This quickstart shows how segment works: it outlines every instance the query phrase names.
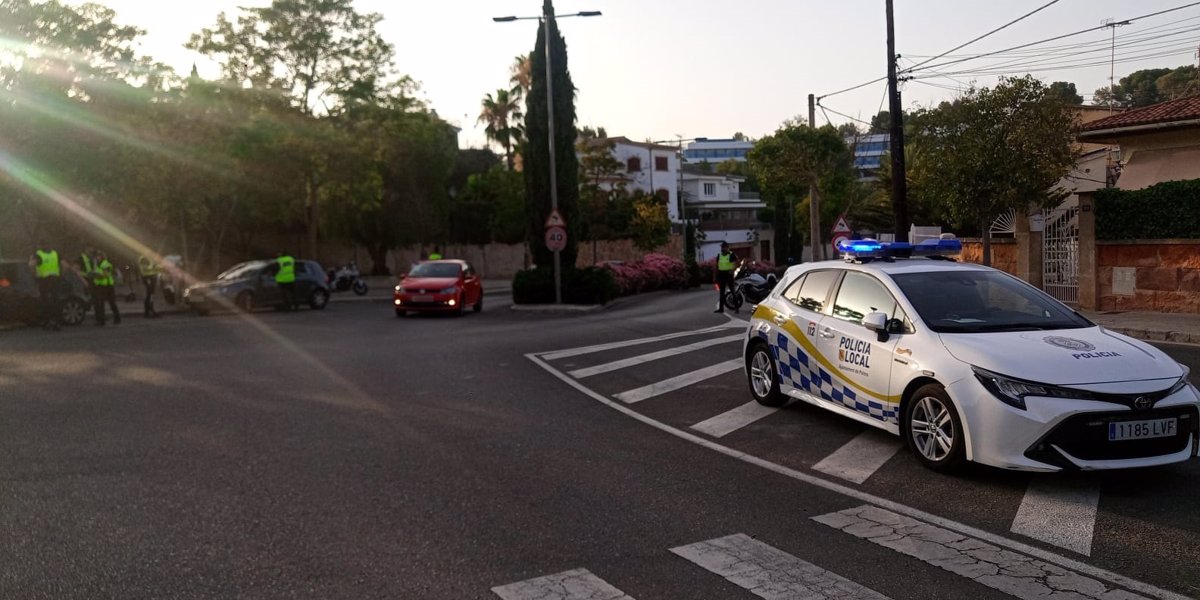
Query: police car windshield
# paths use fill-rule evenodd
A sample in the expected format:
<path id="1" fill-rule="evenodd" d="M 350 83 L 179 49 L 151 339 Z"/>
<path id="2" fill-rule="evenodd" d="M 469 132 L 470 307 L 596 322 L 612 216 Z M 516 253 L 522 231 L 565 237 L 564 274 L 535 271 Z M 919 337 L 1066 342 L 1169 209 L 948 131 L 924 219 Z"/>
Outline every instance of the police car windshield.
<path id="1" fill-rule="evenodd" d="M 929 272 L 896 274 L 891 276 L 925 323 L 934 331 L 941 333 L 967 333 L 1088 328 L 1091 323 L 1043 293 L 1005 274 L 985 271 L 946 270 Z"/>
<path id="2" fill-rule="evenodd" d="M 458 277 L 460 269 L 458 263 L 442 263 L 432 262 L 430 263 L 423 263 L 413 266 L 409 273 L 409 277 L 428 277 L 447 278 Z"/>

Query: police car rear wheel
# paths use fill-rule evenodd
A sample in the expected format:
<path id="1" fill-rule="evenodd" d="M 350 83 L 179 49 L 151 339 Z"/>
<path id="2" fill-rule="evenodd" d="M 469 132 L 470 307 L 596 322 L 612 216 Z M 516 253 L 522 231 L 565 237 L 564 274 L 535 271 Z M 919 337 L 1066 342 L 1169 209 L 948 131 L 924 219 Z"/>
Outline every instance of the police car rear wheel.
<path id="1" fill-rule="evenodd" d="M 759 344 L 752 349 L 748 363 L 750 391 L 757 402 L 766 406 L 779 406 L 785 403 L 786 398 L 780 391 L 774 363 L 765 345 Z"/>
<path id="2" fill-rule="evenodd" d="M 906 408 L 905 423 L 905 432 L 906 442 L 917 458 L 924 466 L 937 471 L 948 471 L 960 466 L 964 461 L 964 454 L 961 421 L 949 397 L 941 385 L 926 385 L 916 391 Z"/>

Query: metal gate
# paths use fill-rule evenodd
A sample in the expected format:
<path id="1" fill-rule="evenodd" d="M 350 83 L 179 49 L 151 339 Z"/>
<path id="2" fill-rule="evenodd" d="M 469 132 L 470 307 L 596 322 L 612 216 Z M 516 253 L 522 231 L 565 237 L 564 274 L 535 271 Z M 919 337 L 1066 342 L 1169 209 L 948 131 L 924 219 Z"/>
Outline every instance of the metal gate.
<path id="1" fill-rule="evenodd" d="M 1079 245 L 1078 206 L 1044 211 L 1043 250 L 1043 290 L 1053 297 L 1070 306 L 1077 306 L 1078 301 Z"/>

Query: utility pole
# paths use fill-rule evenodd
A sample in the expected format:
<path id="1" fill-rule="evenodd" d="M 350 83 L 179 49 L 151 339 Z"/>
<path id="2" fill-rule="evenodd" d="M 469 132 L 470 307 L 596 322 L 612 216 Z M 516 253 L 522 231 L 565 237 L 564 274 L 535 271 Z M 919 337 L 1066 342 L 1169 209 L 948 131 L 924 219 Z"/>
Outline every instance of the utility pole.
<path id="1" fill-rule="evenodd" d="M 819 206 L 820 202 L 816 183 L 810 182 L 809 190 L 810 208 L 810 231 L 811 261 L 823 260 L 824 256 L 820 233 L 820 217 Z M 815 94 L 808 94 L 808 127 L 815 129 Z M 789 233 L 789 240 L 793 232 Z"/>
<path id="2" fill-rule="evenodd" d="M 889 106 L 891 126 L 890 142 L 893 214 L 894 212 L 895 242 L 907 242 L 910 224 L 907 203 L 906 169 L 905 165 L 902 105 L 897 76 L 897 68 L 898 56 L 895 51 L 895 42 L 893 8 L 893 0 L 886 0 Z"/>

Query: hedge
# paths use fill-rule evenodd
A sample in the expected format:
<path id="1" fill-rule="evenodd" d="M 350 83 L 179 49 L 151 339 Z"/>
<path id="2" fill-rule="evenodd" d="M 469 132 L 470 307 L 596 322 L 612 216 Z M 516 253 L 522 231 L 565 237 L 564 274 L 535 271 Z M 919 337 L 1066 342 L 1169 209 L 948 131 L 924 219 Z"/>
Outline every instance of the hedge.
<path id="1" fill-rule="evenodd" d="M 564 304 L 594 305 L 608 303 L 617 296 L 618 289 L 612 273 L 606 269 L 597 267 L 589 267 L 580 269 L 564 269 L 562 273 L 562 295 Z M 553 273 L 553 269 L 549 267 L 539 267 L 518 272 L 513 280 L 513 298 L 515 304 L 553 304 L 555 299 Z"/>
<path id="2" fill-rule="evenodd" d="M 1189 238 L 1200 238 L 1200 179 L 1191 180 L 1163 182 L 1141 190 L 1123 190 L 1115 188 L 1100 189 L 1095 194 L 1096 239 L 1107 240 Z"/>
<path id="3" fill-rule="evenodd" d="M 667 289 L 684 289 L 689 287 L 689 276 L 688 265 L 679 259 L 656 253 L 652 253 L 645 256 L 642 260 L 630 263 L 607 263 L 603 266 L 612 272 L 620 295 L 627 295 Z"/>

